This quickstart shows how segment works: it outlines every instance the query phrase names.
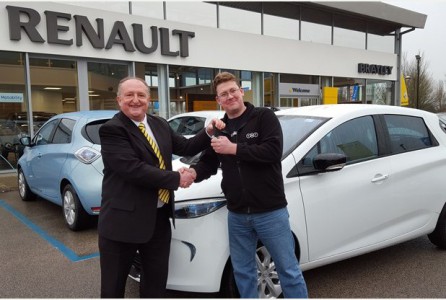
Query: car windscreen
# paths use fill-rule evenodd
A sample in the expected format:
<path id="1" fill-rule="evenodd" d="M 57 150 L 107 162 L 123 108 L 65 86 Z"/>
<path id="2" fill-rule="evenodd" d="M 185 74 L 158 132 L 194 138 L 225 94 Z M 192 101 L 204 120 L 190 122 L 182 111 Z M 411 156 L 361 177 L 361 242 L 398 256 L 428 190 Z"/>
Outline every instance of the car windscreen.
<path id="1" fill-rule="evenodd" d="M 293 151 L 297 146 L 319 127 L 323 124 L 329 119 L 323 118 L 308 116 L 282 115 L 277 115 L 282 128 L 283 134 L 283 153 L 282 158 L 286 157 L 289 153 Z"/>

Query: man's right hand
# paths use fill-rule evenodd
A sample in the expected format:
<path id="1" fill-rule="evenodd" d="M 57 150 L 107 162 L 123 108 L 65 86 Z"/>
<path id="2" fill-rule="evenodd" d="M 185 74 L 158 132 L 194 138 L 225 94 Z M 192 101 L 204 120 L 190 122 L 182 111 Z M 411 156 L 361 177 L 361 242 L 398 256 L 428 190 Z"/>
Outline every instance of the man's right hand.
<path id="1" fill-rule="evenodd" d="M 211 120 L 211 121 L 207 126 L 205 129 L 208 135 L 209 136 L 211 137 L 215 135 L 216 134 L 215 129 L 222 130 L 224 129 L 226 125 L 222 120 L 215 118 Z"/>
<path id="2" fill-rule="evenodd" d="M 180 182 L 179 186 L 183 188 L 187 188 L 188 187 L 193 183 L 196 178 L 197 175 L 194 169 L 190 168 L 185 168 L 183 167 L 178 170 L 178 171 L 180 174 Z"/>

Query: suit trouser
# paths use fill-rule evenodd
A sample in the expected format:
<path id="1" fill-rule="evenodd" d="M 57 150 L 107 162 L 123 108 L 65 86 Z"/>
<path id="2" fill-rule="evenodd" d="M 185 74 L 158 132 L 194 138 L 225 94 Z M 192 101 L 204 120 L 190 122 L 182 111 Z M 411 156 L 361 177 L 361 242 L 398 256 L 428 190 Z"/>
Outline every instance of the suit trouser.
<path id="1" fill-rule="evenodd" d="M 143 244 L 129 243 L 115 241 L 99 236 L 100 266 L 101 264 L 101 298 L 124 298 L 127 278 L 129 272 L 137 250 L 140 252 L 141 261 L 140 298 L 160 298 L 165 297 L 168 269 L 168 265 L 171 237 L 171 228 L 167 209 L 161 207 L 158 211 L 156 224 L 153 235 L 149 241 Z"/>

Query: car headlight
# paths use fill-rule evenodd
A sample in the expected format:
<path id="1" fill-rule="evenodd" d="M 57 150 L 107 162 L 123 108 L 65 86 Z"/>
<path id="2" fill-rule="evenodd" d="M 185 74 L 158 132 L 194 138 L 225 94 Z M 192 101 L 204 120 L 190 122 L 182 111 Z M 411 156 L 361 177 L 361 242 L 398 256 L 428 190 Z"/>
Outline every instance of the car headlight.
<path id="1" fill-rule="evenodd" d="M 101 156 L 101 153 L 98 151 L 92 148 L 86 147 L 82 147 L 74 153 L 77 159 L 86 164 L 91 164 Z"/>
<path id="2" fill-rule="evenodd" d="M 197 218 L 204 216 L 213 212 L 226 205 L 226 198 L 212 198 L 210 199 L 204 199 L 184 201 L 175 202 L 175 217 L 179 219 Z"/>

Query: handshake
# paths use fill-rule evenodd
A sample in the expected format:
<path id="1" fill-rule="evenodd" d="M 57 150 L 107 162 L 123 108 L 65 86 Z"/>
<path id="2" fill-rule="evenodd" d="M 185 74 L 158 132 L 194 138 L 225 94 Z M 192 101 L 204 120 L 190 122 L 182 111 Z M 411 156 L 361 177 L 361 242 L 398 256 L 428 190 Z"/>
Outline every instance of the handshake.
<path id="1" fill-rule="evenodd" d="M 178 170 L 178 171 L 180 174 L 180 182 L 179 187 L 184 188 L 186 188 L 190 186 L 194 181 L 196 179 L 197 175 L 196 171 L 192 168 L 187 168 L 183 167 Z"/>

